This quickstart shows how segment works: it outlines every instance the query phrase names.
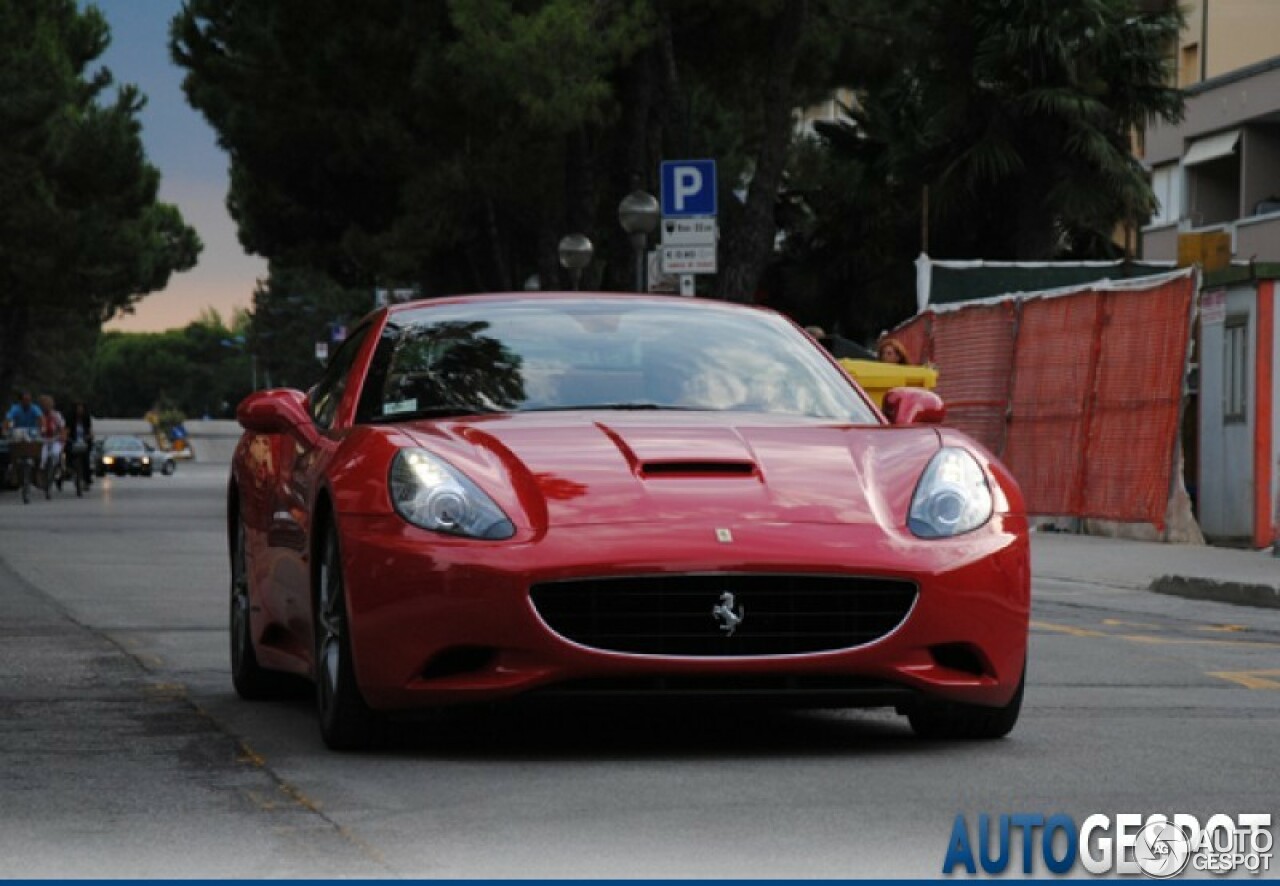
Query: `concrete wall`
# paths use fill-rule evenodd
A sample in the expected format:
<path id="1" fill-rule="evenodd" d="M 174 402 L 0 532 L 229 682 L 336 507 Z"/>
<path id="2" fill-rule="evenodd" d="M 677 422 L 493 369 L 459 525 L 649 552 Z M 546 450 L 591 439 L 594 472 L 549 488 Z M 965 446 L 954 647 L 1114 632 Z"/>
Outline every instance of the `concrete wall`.
<path id="1" fill-rule="evenodd" d="M 1145 161 L 1154 166 L 1180 159 L 1190 141 L 1201 136 L 1240 126 L 1248 121 L 1273 116 L 1280 110 L 1280 61 L 1276 67 L 1255 73 L 1245 79 L 1216 84 L 1211 82 L 1192 91 L 1186 98 L 1185 118 L 1182 123 L 1172 125 L 1153 120 L 1145 134 Z"/>
<path id="2" fill-rule="evenodd" d="M 1277 53 L 1276 35 L 1280 32 L 1280 4 L 1273 0 L 1208 0 L 1207 47 L 1203 47 L 1206 77 L 1212 78 L 1272 57 Z M 1183 41 L 1200 39 L 1200 22 L 1198 14 L 1193 21 L 1189 18 Z M 1206 0 L 1199 0 L 1194 6 L 1203 7 Z"/>
<path id="3" fill-rule="evenodd" d="M 1178 257 L 1178 228 L 1177 223 L 1166 225 L 1143 230 L 1141 255 L 1144 261 L 1176 261 Z"/>
<path id="4" fill-rule="evenodd" d="M 1235 229 L 1234 250 L 1235 257 L 1247 261 L 1274 261 L 1280 258 L 1280 213 L 1243 220 L 1238 221 Z"/>

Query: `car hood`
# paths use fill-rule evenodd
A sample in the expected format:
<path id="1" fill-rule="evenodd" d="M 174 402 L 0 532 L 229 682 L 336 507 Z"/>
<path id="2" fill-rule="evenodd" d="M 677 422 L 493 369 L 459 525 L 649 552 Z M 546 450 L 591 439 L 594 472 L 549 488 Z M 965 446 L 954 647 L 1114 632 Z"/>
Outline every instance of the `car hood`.
<path id="1" fill-rule="evenodd" d="M 479 483 L 512 518 L 536 531 L 549 526 L 679 521 L 727 526 L 747 522 L 903 525 L 915 484 L 940 443 L 934 429 L 855 426 L 802 418 L 712 413 L 627 413 L 601 412 L 514 415 L 412 425 L 399 429 L 419 445 L 438 453 Z"/>

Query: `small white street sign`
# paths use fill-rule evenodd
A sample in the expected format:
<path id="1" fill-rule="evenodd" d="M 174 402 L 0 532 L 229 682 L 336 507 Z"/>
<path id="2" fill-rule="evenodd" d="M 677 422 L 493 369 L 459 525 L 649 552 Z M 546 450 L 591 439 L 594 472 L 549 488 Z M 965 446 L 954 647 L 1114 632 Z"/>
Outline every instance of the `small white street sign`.
<path id="1" fill-rule="evenodd" d="M 1226 318 L 1226 290 L 1215 290 L 1200 293 L 1200 317 L 1202 325 L 1223 324 Z"/>
<path id="2" fill-rule="evenodd" d="M 660 225 L 662 245 L 677 246 L 697 246 L 714 245 L 717 240 L 717 226 L 715 218 L 691 218 L 687 219 L 665 218 Z"/>
<path id="3" fill-rule="evenodd" d="M 676 246 L 662 245 L 662 271 L 667 274 L 714 274 L 717 270 L 717 253 L 715 245 L 695 246 Z"/>
<path id="4" fill-rule="evenodd" d="M 648 263 L 646 278 L 649 292 L 661 294 L 675 294 L 679 288 L 679 281 L 677 276 L 662 273 L 659 250 L 649 250 L 647 257 Z"/>

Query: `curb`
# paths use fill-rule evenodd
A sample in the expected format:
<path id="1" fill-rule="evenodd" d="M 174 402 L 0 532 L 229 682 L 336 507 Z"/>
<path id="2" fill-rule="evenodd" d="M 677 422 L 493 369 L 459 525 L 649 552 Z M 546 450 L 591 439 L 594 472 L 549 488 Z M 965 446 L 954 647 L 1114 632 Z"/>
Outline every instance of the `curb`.
<path id="1" fill-rule="evenodd" d="M 1177 576 L 1163 576 L 1152 581 L 1149 588 L 1152 592 L 1191 599 L 1215 601 L 1235 605 L 1261 608 L 1280 609 L 1280 588 L 1269 585 L 1254 584 Z"/>

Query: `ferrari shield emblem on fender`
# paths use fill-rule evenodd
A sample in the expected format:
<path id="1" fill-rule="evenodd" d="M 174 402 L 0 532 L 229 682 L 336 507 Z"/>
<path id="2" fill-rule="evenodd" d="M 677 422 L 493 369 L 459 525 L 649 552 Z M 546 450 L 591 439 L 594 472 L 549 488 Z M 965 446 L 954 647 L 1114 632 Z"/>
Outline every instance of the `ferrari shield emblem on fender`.
<path id="1" fill-rule="evenodd" d="M 721 543 L 733 543 L 733 537 L 729 528 L 716 528 L 716 539 Z"/>
<path id="2" fill-rule="evenodd" d="M 732 636 L 737 628 L 745 618 L 745 606 L 738 607 L 738 611 L 734 612 L 735 600 L 734 595 L 730 592 L 722 592 L 720 599 L 720 603 L 713 607 L 712 614 L 720 623 L 720 630 L 726 632 L 726 636 Z"/>

